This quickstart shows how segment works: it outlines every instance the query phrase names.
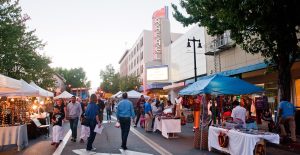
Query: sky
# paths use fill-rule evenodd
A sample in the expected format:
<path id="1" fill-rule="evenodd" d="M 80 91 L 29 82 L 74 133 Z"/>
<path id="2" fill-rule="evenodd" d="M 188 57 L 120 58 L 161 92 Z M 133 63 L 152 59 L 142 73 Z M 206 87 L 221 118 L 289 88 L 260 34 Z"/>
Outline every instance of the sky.
<path id="1" fill-rule="evenodd" d="M 183 26 L 173 18 L 171 3 L 178 4 L 180 0 L 21 0 L 20 3 L 23 13 L 29 15 L 31 19 L 27 22 L 28 30 L 36 29 L 36 35 L 46 43 L 45 48 L 39 52 L 50 57 L 52 61 L 51 67 L 62 67 L 67 69 L 81 67 L 85 70 L 88 80 L 91 80 L 92 88 L 97 88 L 100 84 L 100 70 L 104 70 L 106 65 L 112 64 L 118 72 L 119 66 L 118 62 L 125 50 L 131 48 L 143 29 L 152 30 L 152 16 L 153 12 L 165 6 L 169 6 L 169 15 L 171 26 L 171 32 L 180 33 L 186 32 L 188 28 Z"/>

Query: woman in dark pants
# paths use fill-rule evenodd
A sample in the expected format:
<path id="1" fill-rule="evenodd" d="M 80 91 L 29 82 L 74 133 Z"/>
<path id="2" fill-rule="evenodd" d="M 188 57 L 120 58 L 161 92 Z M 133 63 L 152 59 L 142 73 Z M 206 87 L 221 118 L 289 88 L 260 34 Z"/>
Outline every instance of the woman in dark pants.
<path id="1" fill-rule="evenodd" d="M 92 150 L 96 150 L 96 148 L 93 148 L 92 145 L 95 138 L 96 134 L 94 131 L 95 128 L 98 123 L 98 125 L 99 129 L 101 126 L 101 122 L 98 116 L 99 112 L 99 106 L 96 105 L 97 101 L 97 96 L 94 94 L 92 94 L 90 98 L 90 103 L 89 103 L 85 112 L 85 116 L 88 122 L 90 129 L 90 134 L 88 138 L 88 141 L 86 149 L 88 151 Z"/>

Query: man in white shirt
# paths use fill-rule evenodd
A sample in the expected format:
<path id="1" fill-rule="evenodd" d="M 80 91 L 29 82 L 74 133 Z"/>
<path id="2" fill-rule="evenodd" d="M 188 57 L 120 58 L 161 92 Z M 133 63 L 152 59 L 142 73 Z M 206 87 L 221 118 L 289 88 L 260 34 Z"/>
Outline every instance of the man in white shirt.
<path id="1" fill-rule="evenodd" d="M 71 141 L 76 142 L 77 134 L 77 129 L 79 117 L 81 116 L 82 110 L 80 103 L 79 104 L 76 100 L 76 97 L 74 96 L 72 96 L 71 101 L 67 106 L 67 116 L 69 120 L 70 124 L 70 127 L 72 132 L 72 136 Z"/>
<path id="2" fill-rule="evenodd" d="M 238 101 L 234 101 L 233 104 L 233 106 L 235 106 L 232 111 L 231 117 L 232 117 L 235 122 L 240 122 L 238 121 L 242 122 L 244 128 L 246 128 L 245 117 L 246 119 L 246 109 L 243 107 L 241 107 Z"/>

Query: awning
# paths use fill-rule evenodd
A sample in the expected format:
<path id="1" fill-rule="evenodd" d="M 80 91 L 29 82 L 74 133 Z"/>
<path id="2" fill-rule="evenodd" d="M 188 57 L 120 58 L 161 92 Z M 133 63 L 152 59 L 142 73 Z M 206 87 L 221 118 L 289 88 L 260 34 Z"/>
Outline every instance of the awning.
<path id="1" fill-rule="evenodd" d="M 263 61 L 262 63 L 255 64 L 243 67 L 236 69 L 225 71 L 217 73 L 218 74 L 228 76 L 236 75 L 239 74 L 253 71 L 263 69 L 267 67 L 267 63 L 266 65 Z M 190 79 L 185 81 L 185 85 L 188 85 L 194 83 L 195 81 L 194 79 Z M 201 76 L 203 77 L 199 77 L 198 76 L 197 81 L 202 79 L 206 77 L 207 76 Z"/>
<path id="2" fill-rule="evenodd" d="M 163 89 L 163 87 L 170 85 L 172 84 L 170 83 L 159 83 L 155 82 L 155 83 L 148 84 L 147 86 L 147 90 L 154 89 Z M 139 86 L 141 87 L 137 90 L 139 91 L 143 91 L 144 89 L 144 87 L 143 86 Z"/>
<path id="3" fill-rule="evenodd" d="M 165 86 L 164 85 L 163 90 L 167 90 L 181 87 L 185 86 L 184 82 L 179 82 L 181 83 L 174 83 L 170 85 Z"/>

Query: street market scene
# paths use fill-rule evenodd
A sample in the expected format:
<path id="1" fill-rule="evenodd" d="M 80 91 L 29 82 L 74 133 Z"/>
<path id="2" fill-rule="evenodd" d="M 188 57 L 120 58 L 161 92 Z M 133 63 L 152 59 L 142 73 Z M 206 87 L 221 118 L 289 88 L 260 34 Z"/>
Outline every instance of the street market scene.
<path id="1" fill-rule="evenodd" d="M 128 0 L 124 1 L 68 0 L 35 1 L 31 0 L 0 0 L 0 155 L 185 155 L 217 155 L 221 154 L 240 155 L 296 155 L 300 153 L 300 1 L 294 0 L 245 1 L 177 0 Z"/>

